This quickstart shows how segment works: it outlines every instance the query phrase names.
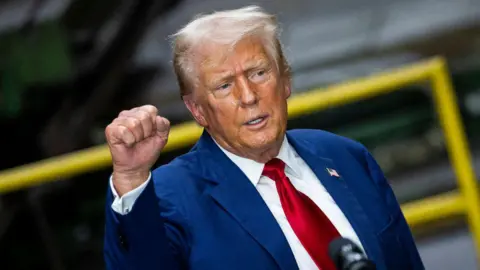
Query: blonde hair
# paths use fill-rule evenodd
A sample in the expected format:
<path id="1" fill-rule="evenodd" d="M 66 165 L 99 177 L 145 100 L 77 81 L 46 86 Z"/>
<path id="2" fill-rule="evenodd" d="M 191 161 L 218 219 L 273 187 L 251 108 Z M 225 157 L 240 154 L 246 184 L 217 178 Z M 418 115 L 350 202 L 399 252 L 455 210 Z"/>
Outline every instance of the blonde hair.
<path id="1" fill-rule="evenodd" d="M 264 12 L 259 6 L 248 6 L 240 9 L 220 11 L 205 15 L 198 16 L 172 36 L 174 39 L 173 47 L 174 52 L 173 59 L 173 64 L 180 90 L 181 97 L 190 94 L 194 85 L 194 65 L 192 60 L 198 47 L 202 42 L 206 42 L 234 47 L 236 43 L 245 38 L 254 36 L 260 37 L 263 42 L 267 54 L 274 60 L 277 67 L 281 74 L 290 78 L 290 69 L 285 57 L 279 40 L 280 30 L 275 16 Z"/>

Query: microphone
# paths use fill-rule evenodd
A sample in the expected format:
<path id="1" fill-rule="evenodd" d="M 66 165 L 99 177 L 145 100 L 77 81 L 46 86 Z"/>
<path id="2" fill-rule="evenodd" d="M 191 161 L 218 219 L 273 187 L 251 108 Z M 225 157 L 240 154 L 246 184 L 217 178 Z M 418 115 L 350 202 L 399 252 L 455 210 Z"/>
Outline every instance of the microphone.
<path id="1" fill-rule="evenodd" d="M 338 270 L 375 270 L 376 268 L 375 264 L 370 260 L 366 256 L 360 248 L 354 243 L 350 240 L 342 237 L 340 237 L 333 240 L 329 245 L 328 252 L 330 257 L 335 264 Z"/>

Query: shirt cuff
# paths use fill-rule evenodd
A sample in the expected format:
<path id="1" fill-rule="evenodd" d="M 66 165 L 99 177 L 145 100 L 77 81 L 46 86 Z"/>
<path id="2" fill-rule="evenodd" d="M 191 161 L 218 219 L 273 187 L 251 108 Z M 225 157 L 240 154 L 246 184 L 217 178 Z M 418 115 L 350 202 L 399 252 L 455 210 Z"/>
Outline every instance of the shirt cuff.
<path id="1" fill-rule="evenodd" d="M 110 176 L 110 188 L 114 197 L 114 200 L 111 206 L 113 211 L 121 215 L 125 215 L 129 213 L 133 207 L 135 202 L 142 193 L 145 188 L 148 184 L 151 179 L 151 171 L 148 178 L 148 179 L 138 187 L 126 193 L 120 197 L 114 188 L 112 176 Z"/>

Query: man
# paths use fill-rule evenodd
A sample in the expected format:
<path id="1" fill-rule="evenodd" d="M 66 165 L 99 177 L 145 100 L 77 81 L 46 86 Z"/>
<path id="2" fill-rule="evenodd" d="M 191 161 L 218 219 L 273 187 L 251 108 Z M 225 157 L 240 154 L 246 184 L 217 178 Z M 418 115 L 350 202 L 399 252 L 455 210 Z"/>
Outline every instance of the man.
<path id="1" fill-rule="evenodd" d="M 327 254 L 328 243 L 340 236 L 349 238 L 360 246 L 379 269 L 391 270 L 424 269 L 408 226 L 392 191 L 376 162 L 361 144 L 323 131 L 313 130 L 293 130 L 286 133 L 287 115 L 287 100 L 291 93 L 290 72 L 278 39 L 278 29 L 274 17 L 254 6 L 241 9 L 219 12 L 196 18 L 175 35 L 174 66 L 184 102 L 198 124 L 204 127 L 204 133 L 190 152 L 150 172 L 167 141 L 170 122 L 158 115 L 155 107 L 148 105 L 122 112 L 105 130 L 113 161 L 113 171 L 107 196 L 106 213 L 105 258 L 108 269 L 263 269 L 335 269 Z"/>

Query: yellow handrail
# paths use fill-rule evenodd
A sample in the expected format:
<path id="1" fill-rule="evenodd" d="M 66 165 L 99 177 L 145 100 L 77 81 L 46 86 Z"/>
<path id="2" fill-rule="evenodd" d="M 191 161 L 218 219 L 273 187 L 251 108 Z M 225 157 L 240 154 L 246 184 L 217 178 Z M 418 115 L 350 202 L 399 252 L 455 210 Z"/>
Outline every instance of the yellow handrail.
<path id="1" fill-rule="evenodd" d="M 431 80 L 434 99 L 438 116 L 444 132 L 448 152 L 457 180 L 459 189 L 465 203 L 467 219 L 474 241 L 477 251 L 479 255 L 477 259 L 480 259 L 480 191 L 473 166 L 466 136 L 461 118 L 455 93 L 448 73 L 445 61 L 441 61 L 432 69 Z"/>
<path id="2" fill-rule="evenodd" d="M 442 219 L 446 219 L 457 216 L 464 215 L 465 213 L 466 204 L 459 192 L 453 191 L 416 201 L 408 203 L 402 205 L 402 210 L 410 226 L 414 228 L 422 225 Z"/>

